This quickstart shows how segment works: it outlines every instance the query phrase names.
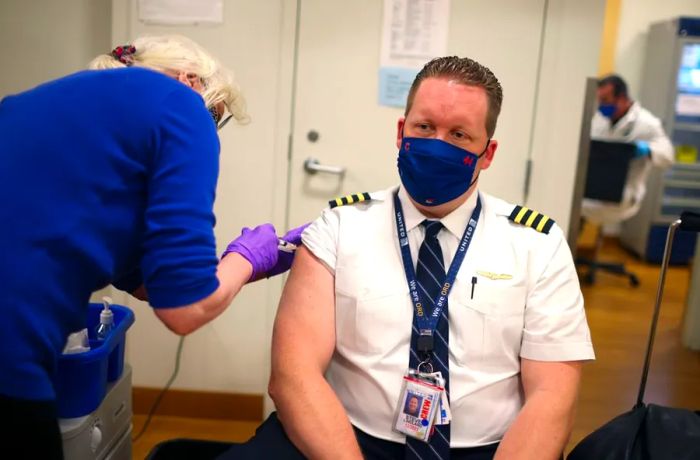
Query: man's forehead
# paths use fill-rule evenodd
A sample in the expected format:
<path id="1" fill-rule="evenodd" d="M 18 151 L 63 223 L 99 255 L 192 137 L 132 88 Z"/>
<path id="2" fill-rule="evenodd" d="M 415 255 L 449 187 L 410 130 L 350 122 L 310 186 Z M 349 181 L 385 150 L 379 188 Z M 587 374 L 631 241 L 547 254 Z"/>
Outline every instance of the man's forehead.
<path id="1" fill-rule="evenodd" d="M 417 91 L 411 111 L 415 111 L 419 116 L 437 113 L 445 113 L 450 112 L 462 114 L 470 118 L 482 112 L 485 117 L 488 107 L 488 99 L 485 89 L 479 86 L 465 84 L 455 80 L 436 78 L 428 78 L 422 82 Z"/>
<path id="2" fill-rule="evenodd" d="M 611 83 L 607 83 L 600 86 L 597 90 L 599 95 L 613 95 L 614 91 L 614 87 Z"/>
<path id="3" fill-rule="evenodd" d="M 421 82 L 416 92 L 416 96 L 427 94 L 442 93 L 446 93 L 458 95 L 470 95 L 474 97 L 480 97 L 487 98 L 486 91 L 482 86 L 475 84 L 467 84 L 455 78 L 445 77 L 429 77 Z"/>

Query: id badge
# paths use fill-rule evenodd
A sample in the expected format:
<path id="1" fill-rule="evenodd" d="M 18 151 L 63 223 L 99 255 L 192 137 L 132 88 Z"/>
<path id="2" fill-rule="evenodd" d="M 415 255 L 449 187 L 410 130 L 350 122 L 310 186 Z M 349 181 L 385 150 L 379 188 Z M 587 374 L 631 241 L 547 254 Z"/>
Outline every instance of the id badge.
<path id="1" fill-rule="evenodd" d="M 446 425 L 450 423 L 451 419 L 451 410 L 450 410 L 448 397 L 446 391 L 442 392 L 440 407 L 439 422 L 436 419 L 436 424 Z"/>
<path id="2" fill-rule="evenodd" d="M 446 425 L 450 423 L 451 419 L 451 411 L 449 405 L 449 399 L 447 393 L 447 391 L 443 390 L 441 394 L 439 409 L 436 415 L 435 425 Z M 442 373 L 438 371 L 439 372 L 434 372 L 428 375 L 435 379 L 437 386 L 444 388 L 446 383 L 444 378 L 442 377 Z"/>
<path id="3" fill-rule="evenodd" d="M 401 393 L 395 413 L 394 430 L 398 432 L 426 442 L 430 439 L 439 412 L 441 399 L 444 388 L 437 385 L 436 381 L 429 377 L 410 371 L 404 377 Z"/>

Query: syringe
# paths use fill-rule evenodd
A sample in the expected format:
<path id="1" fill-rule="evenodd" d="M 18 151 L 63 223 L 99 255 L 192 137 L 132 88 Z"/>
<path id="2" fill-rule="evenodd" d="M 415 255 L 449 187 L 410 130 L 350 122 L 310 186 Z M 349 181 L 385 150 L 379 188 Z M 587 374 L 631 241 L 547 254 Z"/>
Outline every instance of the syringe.
<path id="1" fill-rule="evenodd" d="M 284 252 L 293 253 L 297 248 L 297 246 L 292 243 L 286 241 L 281 239 L 278 239 L 278 250 L 280 250 Z"/>

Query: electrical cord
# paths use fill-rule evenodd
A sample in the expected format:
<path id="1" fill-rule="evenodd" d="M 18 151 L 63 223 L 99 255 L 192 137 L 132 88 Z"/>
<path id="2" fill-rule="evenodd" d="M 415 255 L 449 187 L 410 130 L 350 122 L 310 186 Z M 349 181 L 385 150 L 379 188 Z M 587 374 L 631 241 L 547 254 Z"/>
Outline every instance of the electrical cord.
<path id="1" fill-rule="evenodd" d="M 165 394 L 176 378 L 179 372 L 181 356 L 183 346 L 185 337 L 181 336 L 178 343 L 175 360 L 175 367 L 171 376 L 164 387 L 159 394 L 150 409 L 143 426 L 139 432 L 132 438 L 132 442 L 135 442 L 144 434 L 148 427 L 154 414 L 158 408 Z"/>

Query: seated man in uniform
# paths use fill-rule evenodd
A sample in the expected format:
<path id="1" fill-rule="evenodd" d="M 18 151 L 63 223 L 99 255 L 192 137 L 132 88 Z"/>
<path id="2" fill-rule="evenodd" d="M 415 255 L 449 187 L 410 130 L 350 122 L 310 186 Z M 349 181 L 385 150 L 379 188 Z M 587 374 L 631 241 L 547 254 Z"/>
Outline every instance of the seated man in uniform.
<path id="1" fill-rule="evenodd" d="M 405 116 L 398 120 L 396 141 L 401 185 L 379 192 L 354 195 L 334 201 L 305 232 L 280 303 L 273 334 L 272 372 L 269 390 L 279 412 L 266 421 L 246 447 L 256 446 L 258 458 L 479 459 L 558 459 L 561 455 L 571 431 L 583 361 L 595 358 L 571 254 L 561 229 L 548 217 L 526 208 L 512 205 L 478 190 L 478 174 L 489 167 L 499 144 L 493 137 L 502 100 L 502 87 L 489 69 L 468 58 L 446 57 L 430 61 L 417 76 L 409 92 Z M 420 395 L 418 418 L 406 413 L 412 393 Z"/>

